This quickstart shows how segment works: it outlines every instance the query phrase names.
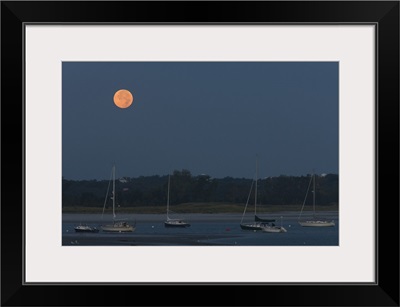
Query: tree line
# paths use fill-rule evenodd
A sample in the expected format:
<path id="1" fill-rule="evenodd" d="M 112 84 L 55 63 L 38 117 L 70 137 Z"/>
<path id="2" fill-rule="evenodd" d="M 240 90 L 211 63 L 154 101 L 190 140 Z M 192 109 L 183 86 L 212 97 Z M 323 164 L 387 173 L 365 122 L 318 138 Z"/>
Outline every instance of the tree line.
<path id="1" fill-rule="evenodd" d="M 255 183 L 253 179 L 228 177 L 222 178 L 212 178 L 207 175 L 193 176 L 188 169 L 174 171 L 170 178 L 170 205 L 185 203 L 208 203 L 212 202 L 223 203 L 246 203 L 248 199 L 250 204 L 254 202 Z M 155 175 L 153 176 L 127 177 L 116 179 L 116 205 L 123 207 L 154 206 L 165 206 L 167 201 L 168 183 L 168 175 L 161 176 Z M 308 205 L 312 204 L 311 191 L 305 199 L 310 182 L 311 174 L 303 176 L 284 176 L 270 177 L 257 180 L 257 203 L 268 205 L 297 205 L 304 203 Z M 112 207 L 111 192 L 111 186 L 109 180 L 69 180 L 62 178 L 62 207 Z M 316 175 L 316 184 L 315 195 L 318 206 L 338 204 L 338 174 Z"/>

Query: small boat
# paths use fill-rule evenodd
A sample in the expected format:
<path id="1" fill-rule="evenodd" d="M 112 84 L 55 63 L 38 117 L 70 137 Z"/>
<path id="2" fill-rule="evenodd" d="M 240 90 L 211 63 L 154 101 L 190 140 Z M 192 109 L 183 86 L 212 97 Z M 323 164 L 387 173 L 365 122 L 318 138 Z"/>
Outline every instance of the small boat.
<path id="1" fill-rule="evenodd" d="M 81 225 L 83 224 L 79 225 L 74 228 L 75 232 L 80 232 L 91 233 L 95 233 L 99 232 L 99 229 L 95 228 L 97 227 L 92 227 L 88 225 L 85 224 Z"/>
<path id="2" fill-rule="evenodd" d="M 167 219 L 164 223 L 165 227 L 177 227 L 181 228 L 190 227 L 190 224 L 187 222 L 183 220 L 179 219 Z"/>
<path id="3" fill-rule="evenodd" d="M 315 178 L 315 174 L 313 173 L 310 180 L 306 195 L 303 204 L 298 220 L 299 224 L 303 227 L 331 227 L 335 226 L 335 224 L 334 220 L 331 220 L 317 216 L 316 211 L 316 205 L 315 207 L 316 201 L 316 197 Z M 313 216 L 310 218 L 305 219 L 301 219 L 301 217 L 303 210 L 310 188 L 312 181 L 313 183 L 313 191 L 312 189 L 313 197 Z"/>
<path id="4" fill-rule="evenodd" d="M 111 224 L 106 225 L 102 225 L 101 228 L 103 232 L 108 232 L 119 233 L 132 232 L 136 230 L 136 222 L 133 224 L 129 224 L 126 220 L 116 219 L 115 208 L 115 201 L 116 197 L 115 188 L 115 166 L 113 166 L 112 171 L 112 180 L 113 184 L 112 191 L 113 211 L 113 223 Z M 108 196 L 108 189 L 107 192 L 106 197 L 103 209 L 103 215 Z"/>
<path id="5" fill-rule="evenodd" d="M 190 223 L 187 222 L 181 219 L 173 219 L 169 218 L 169 212 L 170 212 L 169 208 L 170 182 L 170 174 L 168 177 L 168 184 L 167 203 L 167 218 L 165 222 L 164 221 L 164 225 L 167 229 L 168 227 L 173 228 L 171 227 L 178 228 L 183 228 L 190 227 Z"/>

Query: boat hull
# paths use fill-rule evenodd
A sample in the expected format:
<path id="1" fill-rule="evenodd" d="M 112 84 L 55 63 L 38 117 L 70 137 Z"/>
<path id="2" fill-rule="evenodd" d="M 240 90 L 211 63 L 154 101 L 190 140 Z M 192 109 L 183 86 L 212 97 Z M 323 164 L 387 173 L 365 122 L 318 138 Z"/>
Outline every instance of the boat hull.
<path id="1" fill-rule="evenodd" d="M 165 227 L 168 228 L 183 228 L 190 227 L 190 224 L 186 222 L 182 221 L 165 221 L 164 224 Z"/>
<path id="2" fill-rule="evenodd" d="M 263 229 L 263 225 L 262 225 L 259 223 L 252 223 L 250 224 L 240 224 L 241 229 L 243 230 L 260 231 Z"/>
<path id="3" fill-rule="evenodd" d="M 269 233 L 284 233 L 288 231 L 283 227 L 281 227 L 275 226 L 277 227 L 270 226 L 272 227 L 265 227 L 261 230 L 264 232 Z"/>
<path id="4" fill-rule="evenodd" d="M 335 226 L 335 225 L 334 221 L 320 221 L 316 220 L 318 221 L 299 221 L 299 224 L 304 227 L 331 227 Z"/>
<path id="5" fill-rule="evenodd" d="M 130 225 L 124 226 L 123 226 L 105 225 L 101 227 L 103 232 L 124 233 L 122 232 L 132 232 L 136 230 L 136 227 Z"/>

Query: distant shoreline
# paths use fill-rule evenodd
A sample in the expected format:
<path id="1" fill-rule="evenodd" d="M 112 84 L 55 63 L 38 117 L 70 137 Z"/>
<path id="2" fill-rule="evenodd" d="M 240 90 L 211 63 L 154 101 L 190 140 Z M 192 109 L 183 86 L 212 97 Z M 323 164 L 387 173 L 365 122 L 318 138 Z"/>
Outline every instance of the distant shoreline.
<path id="1" fill-rule="evenodd" d="M 186 204 L 183 204 L 171 206 L 171 211 L 178 214 L 243 214 L 245 208 L 245 204 L 232 204 L 200 203 L 190 203 Z M 262 214 L 274 214 L 282 212 L 293 212 L 300 213 L 303 205 L 257 205 L 257 213 Z M 149 206 L 143 207 L 116 208 L 116 212 L 119 214 L 165 214 L 167 209 L 163 206 Z M 103 208 L 86 207 L 62 207 L 62 213 L 95 214 L 103 214 Z M 318 212 L 324 212 L 329 211 L 336 212 L 340 209 L 338 205 L 327 205 L 323 206 L 321 205 L 316 208 Z M 249 204 L 246 209 L 246 214 L 254 213 L 254 204 Z M 309 206 L 303 207 L 303 213 L 311 213 L 313 209 Z M 111 214 L 113 209 L 109 208 L 104 211 L 104 214 Z"/>
<path id="2" fill-rule="evenodd" d="M 227 213 L 205 214 L 194 213 L 190 214 L 180 214 L 175 216 L 191 222 L 206 221 L 240 221 L 243 214 L 235 213 Z M 112 214 L 105 214 L 103 217 L 102 214 L 90 214 L 68 213 L 64 213 L 62 217 L 63 222 L 80 222 L 83 218 L 85 223 L 100 223 L 112 220 Z M 162 222 L 166 219 L 166 214 L 120 214 L 116 217 L 119 219 L 141 222 Z M 268 214 L 268 218 L 275 218 L 278 222 L 281 216 L 286 220 L 295 220 L 299 217 L 299 212 L 277 212 L 273 214 Z M 338 211 L 325 211 L 323 215 L 325 217 L 338 217 Z M 251 219 L 252 214 L 246 214 L 245 219 L 247 220 Z M 307 212 L 304 216 L 310 216 Z"/>

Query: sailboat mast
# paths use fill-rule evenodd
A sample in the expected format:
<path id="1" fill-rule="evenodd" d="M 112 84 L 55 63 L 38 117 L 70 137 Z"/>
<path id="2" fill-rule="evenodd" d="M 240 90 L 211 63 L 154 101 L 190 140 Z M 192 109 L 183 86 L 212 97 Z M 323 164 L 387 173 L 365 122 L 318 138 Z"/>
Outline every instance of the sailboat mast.
<path id="1" fill-rule="evenodd" d="M 256 216 L 256 212 L 257 198 L 257 189 L 258 183 L 257 185 L 258 175 L 258 156 L 256 159 L 256 171 L 255 186 L 255 214 Z"/>
<path id="2" fill-rule="evenodd" d="M 115 218 L 116 217 L 115 212 L 115 196 L 116 198 L 115 193 L 115 164 L 113 167 L 113 218 Z"/>
<path id="3" fill-rule="evenodd" d="M 316 195 L 314 194 L 316 194 L 315 187 L 315 174 L 313 171 L 313 205 L 314 217 L 316 213 L 315 210 L 315 199 Z"/>
<path id="4" fill-rule="evenodd" d="M 169 215 L 169 202 L 170 186 L 170 176 L 169 174 L 168 181 L 168 186 L 167 201 L 167 219 L 169 218 L 168 213 Z"/>

